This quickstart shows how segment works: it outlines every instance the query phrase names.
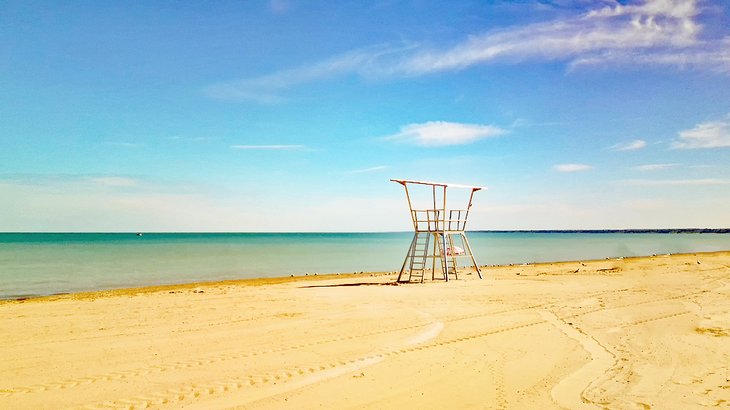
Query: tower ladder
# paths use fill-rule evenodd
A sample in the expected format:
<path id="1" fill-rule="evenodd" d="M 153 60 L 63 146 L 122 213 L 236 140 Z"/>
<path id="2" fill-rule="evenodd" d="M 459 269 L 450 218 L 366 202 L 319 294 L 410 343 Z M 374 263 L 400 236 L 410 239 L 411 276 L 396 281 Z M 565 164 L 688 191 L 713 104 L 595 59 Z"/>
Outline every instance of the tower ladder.
<path id="1" fill-rule="evenodd" d="M 458 279 L 456 259 L 453 254 L 449 259 L 448 248 L 444 249 L 445 242 L 448 241 L 448 247 L 452 249 L 454 247 L 452 238 L 449 234 L 438 232 L 440 233 L 433 233 L 436 238 L 437 248 L 438 251 L 437 256 L 440 260 L 441 264 L 441 270 L 443 278 L 448 281 L 448 275 L 453 275 L 454 279 Z"/>
<path id="2" fill-rule="evenodd" d="M 414 278 L 423 283 L 424 273 L 426 269 L 430 236 L 429 232 L 416 232 L 415 235 L 410 252 L 409 277 L 409 281 L 412 281 Z"/>

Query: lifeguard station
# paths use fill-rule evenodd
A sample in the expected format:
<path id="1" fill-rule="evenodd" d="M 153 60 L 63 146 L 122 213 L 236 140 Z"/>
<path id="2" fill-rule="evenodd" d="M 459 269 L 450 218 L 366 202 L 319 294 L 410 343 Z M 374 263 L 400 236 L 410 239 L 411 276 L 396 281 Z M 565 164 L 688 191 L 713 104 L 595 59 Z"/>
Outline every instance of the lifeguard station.
<path id="1" fill-rule="evenodd" d="M 483 187 L 433 182 L 391 179 L 404 187 L 415 232 L 409 249 L 398 276 L 397 282 L 423 282 L 424 277 L 430 266 L 432 280 L 438 279 L 449 280 L 450 275 L 457 279 L 457 258 L 462 257 L 469 258 L 480 279 L 483 279 L 465 232 L 466 225 L 470 209 L 472 205 L 474 193 L 485 188 Z M 465 209 L 447 209 L 447 188 L 458 188 L 470 190 L 468 203 Z M 413 203 L 409 185 L 417 186 L 421 190 L 430 190 L 430 200 L 425 209 L 422 203 Z M 440 277 L 435 276 L 438 265 Z"/>

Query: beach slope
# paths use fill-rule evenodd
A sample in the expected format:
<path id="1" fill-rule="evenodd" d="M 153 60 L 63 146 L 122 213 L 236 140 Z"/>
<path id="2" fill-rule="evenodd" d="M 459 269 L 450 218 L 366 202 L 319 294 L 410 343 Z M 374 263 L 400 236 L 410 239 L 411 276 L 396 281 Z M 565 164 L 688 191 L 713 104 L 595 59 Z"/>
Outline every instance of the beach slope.
<path id="1" fill-rule="evenodd" d="M 335 408 L 672 408 L 725 407 L 730 403 L 730 252 L 708 253 L 484 268 L 484 281 L 463 272 L 459 281 L 393 285 L 395 276 L 380 274 L 215 283 L 89 293 L 0 303 L 0 408 Z"/>

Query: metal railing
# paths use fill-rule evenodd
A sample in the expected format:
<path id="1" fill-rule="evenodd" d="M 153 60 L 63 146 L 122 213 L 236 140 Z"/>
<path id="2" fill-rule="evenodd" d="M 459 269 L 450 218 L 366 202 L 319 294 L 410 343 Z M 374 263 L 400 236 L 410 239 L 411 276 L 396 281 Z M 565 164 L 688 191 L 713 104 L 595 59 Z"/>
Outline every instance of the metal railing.
<path id="1" fill-rule="evenodd" d="M 431 232 L 454 231 L 464 231 L 468 215 L 468 210 L 448 210 L 448 219 L 444 218 L 447 214 L 444 209 L 414 209 L 411 212 L 415 230 L 418 232 Z"/>

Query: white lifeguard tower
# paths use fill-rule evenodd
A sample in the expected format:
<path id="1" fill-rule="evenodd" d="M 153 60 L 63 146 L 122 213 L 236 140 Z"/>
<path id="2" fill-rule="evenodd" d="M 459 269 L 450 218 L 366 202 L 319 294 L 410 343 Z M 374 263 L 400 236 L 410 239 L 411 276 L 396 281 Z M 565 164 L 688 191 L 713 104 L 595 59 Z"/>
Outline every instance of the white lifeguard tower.
<path id="1" fill-rule="evenodd" d="M 473 265 L 480 279 L 482 275 L 466 236 L 465 231 L 467 220 L 475 192 L 484 189 L 484 187 L 434 182 L 391 179 L 404 187 L 415 232 L 409 249 L 398 276 L 397 282 L 411 282 L 416 281 L 423 282 L 430 260 L 430 268 L 432 275 L 432 280 L 441 279 L 448 281 L 451 274 L 457 280 L 457 257 L 468 257 Z M 465 209 L 447 209 L 447 188 L 461 188 L 470 190 L 468 203 Z M 418 208 L 414 206 L 409 188 L 411 184 L 425 188 L 430 187 L 430 194 L 431 200 L 427 208 L 422 208 L 420 203 L 415 204 Z M 437 264 L 437 258 L 439 262 L 440 279 L 436 277 Z"/>

